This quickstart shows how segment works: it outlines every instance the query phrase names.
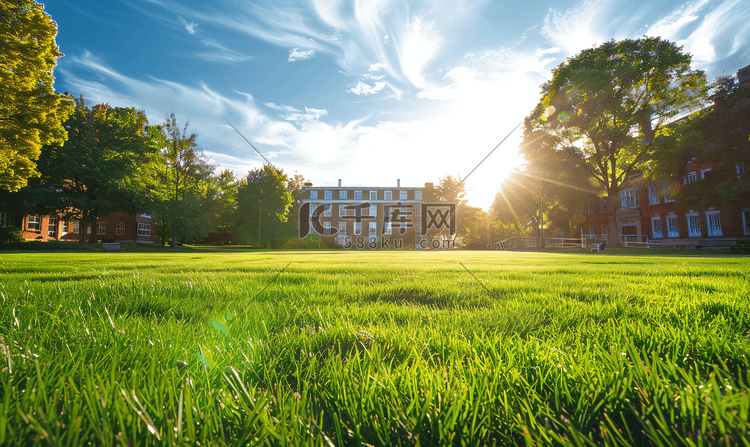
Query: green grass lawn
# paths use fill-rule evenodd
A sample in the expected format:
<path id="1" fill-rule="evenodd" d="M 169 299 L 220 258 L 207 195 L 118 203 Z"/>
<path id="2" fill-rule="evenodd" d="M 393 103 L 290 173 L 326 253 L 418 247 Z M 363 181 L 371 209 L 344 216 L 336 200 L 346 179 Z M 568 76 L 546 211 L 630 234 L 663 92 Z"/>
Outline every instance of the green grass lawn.
<path id="1" fill-rule="evenodd" d="M 157 250 L 146 253 L 0 253 L 0 445 L 426 445 L 750 445 L 750 259 L 742 256 L 607 250 L 604 254 L 493 252 L 282 252 L 193 249 L 178 254 Z"/>

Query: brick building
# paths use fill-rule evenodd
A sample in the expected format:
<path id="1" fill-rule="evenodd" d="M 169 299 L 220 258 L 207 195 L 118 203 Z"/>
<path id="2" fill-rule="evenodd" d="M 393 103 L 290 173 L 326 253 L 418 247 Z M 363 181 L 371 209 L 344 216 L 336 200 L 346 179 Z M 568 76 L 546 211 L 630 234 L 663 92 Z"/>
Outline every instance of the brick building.
<path id="1" fill-rule="evenodd" d="M 143 243 L 155 243 L 154 226 L 154 219 L 148 214 L 131 215 L 121 212 L 114 212 L 107 215 L 98 217 L 97 222 L 94 228 L 90 225 L 86 228 L 87 234 L 95 233 L 98 239 L 112 239 L 118 242 L 133 241 Z M 37 215 L 25 215 L 11 222 L 11 216 L 7 213 L 0 212 L 0 226 L 13 225 L 21 229 L 25 240 L 29 241 L 33 240 L 48 241 L 54 240 L 63 241 L 79 241 L 79 222 L 75 220 L 67 221 L 55 216 Z"/>
<path id="2" fill-rule="evenodd" d="M 455 210 L 448 205 L 432 206 L 427 210 L 428 216 L 424 216 L 426 193 L 432 191 L 432 183 L 426 183 L 424 187 L 402 187 L 398 179 L 395 187 L 354 187 L 342 186 L 340 179 L 337 186 L 314 186 L 309 182 L 303 187 L 304 199 L 302 210 L 309 215 L 309 227 L 299 235 L 303 237 L 307 234 L 318 234 L 330 243 L 334 243 L 349 248 L 425 248 L 432 247 L 433 239 L 437 238 L 442 228 L 442 233 L 449 232 L 451 223 L 455 228 Z M 428 223 L 437 224 L 427 231 Z M 439 248 L 446 244 L 440 241 Z M 425 220 L 432 216 L 432 222 Z"/>

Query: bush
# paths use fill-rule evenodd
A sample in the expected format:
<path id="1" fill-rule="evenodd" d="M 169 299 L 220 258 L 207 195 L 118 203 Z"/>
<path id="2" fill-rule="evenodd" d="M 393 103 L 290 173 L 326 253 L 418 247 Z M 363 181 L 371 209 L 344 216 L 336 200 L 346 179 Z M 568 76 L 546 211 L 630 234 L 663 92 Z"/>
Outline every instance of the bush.
<path id="1" fill-rule="evenodd" d="M 0 228 L 0 245 L 7 246 L 20 243 L 24 241 L 22 231 L 16 227 L 10 226 L 4 226 Z"/>
<path id="2" fill-rule="evenodd" d="M 117 241 L 111 238 L 104 238 L 106 239 L 102 239 L 102 243 L 114 243 Z"/>

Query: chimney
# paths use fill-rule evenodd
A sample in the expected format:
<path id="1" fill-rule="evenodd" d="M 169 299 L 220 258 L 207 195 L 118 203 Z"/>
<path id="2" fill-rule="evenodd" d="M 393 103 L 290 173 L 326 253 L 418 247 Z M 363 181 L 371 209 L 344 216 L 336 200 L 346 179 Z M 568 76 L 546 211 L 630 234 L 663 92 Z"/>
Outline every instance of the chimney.
<path id="1" fill-rule="evenodd" d="M 400 187 L 400 179 L 397 179 L 397 187 Z"/>
<path id="2" fill-rule="evenodd" d="M 340 179 L 338 179 L 338 187 L 341 187 L 342 185 L 342 180 Z"/>
<path id="3" fill-rule="evenodd" d="M 427 189 L 429 190 L 434 188 L 434 186 L 432 182 L 427 182 L 423 185 L 425 185 L 425 189 Z"/>

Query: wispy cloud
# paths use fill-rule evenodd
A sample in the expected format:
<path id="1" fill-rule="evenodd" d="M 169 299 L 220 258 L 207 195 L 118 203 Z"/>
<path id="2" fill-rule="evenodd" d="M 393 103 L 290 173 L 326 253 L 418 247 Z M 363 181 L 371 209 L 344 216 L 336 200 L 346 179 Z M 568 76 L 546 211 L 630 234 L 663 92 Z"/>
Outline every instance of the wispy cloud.
<path id="1" fill-rule="evenodd" d="M 290 62 L 309 59 L 315 54 L 314 50 L 302 51 L 298 51 L 298 48 L 293 48 L 295 49 L 289 50 L 290 54 L 288 60 Z"/>
<path id="2" fill-rule="evenodd" d="M 381 81 L 382 82 L 376 82 L 374 86 L 372 86 L 361 81 L 359 81 L 356 85 L 347 90 L 348 91 L 356 95 L 367 95 L 374 94 L 380 91 L 385 87 L 386 83 Z"/>
<path id="3" fill-rule="evenodd" d="M 229 63 L 237 63 L 255 59 L 253 56 L 245 55 L 227 48 L 221 45 L 213 39 L 207 39 L 202 41 L 203 45 L 209 48 L 211 50 L 197 53 L 196 56 L 202 59 L 210 62 Z"/>
<path id="4" fill-rule="evenodd" d="M 191 35 L 195 33 L 195 28 L 197 24 L 193 22 L 188 23 L 184 18 L 180 17 L 178 17 L 181 23 L 184 25 L 188 32 Z"/>

